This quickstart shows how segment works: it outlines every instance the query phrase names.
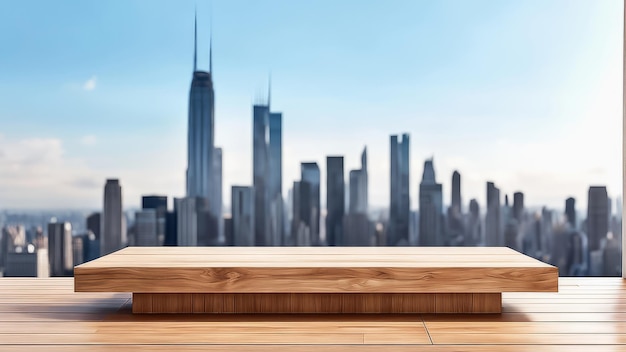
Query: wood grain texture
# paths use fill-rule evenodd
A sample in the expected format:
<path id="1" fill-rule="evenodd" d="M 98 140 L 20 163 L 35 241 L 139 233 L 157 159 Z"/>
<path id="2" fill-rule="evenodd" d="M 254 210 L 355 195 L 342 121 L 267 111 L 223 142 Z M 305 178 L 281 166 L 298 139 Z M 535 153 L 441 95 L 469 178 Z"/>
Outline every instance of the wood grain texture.
<path id="1" fill-rule="evenodd" d="M 345 313 L 499 313 L 501 309 L 501 294 L 497 293 L 467 294 L 406 294 L 402 293 L 382 294 L 337 294 L 331 293 L 313 294 L 277 293 L 245 294 L 171 294 L 133 293 L 133 313 L 157 314 L 168 313 L 236 313 Z"/>
<path id="2" fill-rule="evenodd" d="M 498 314 L 289 314 L 132 314 L 129 302 L 131 295 L 126 293 L 73 293 L 73 280 L 65 278 L 7 280 L 0 278 L 0 300 L 7 312 L 0 312 L 0 351 L 167 351 L 243 351 L 280 352 L 285 351 L 310 352 L 363 351 L 367 352 L 390 351 L 484 351 L 550 351 L 626 351 L 626 306 L 620 303 L 626 295 L 626 286 L 621 278 L 559 278 L 560 287 L 568 287 L 568 293 L 502 293 L 502 305 L 509 310 Z M 590 312 L 585 304 L 599 305 L 603 312 Z M 553 306 L 556 312 L 546 312 L 545 306 Z M 191 294 L 192 302 L 201 294 Z M 472 295 L 472 302 L 481 302 Z M 18 300 L 20 295 L 24 297 L 23 303 Z"/>
<path id="3" fill-rule="evenodd" d="M 234 247 L 135 247 L 124 249 L 75 268 L 75 291 L 81 292 L 204 293 L 458 293 L 541 292 L 556 292 L 558 288 L 558 269 L 507 248 L 489 247 L 482 248 L 456 247 L 327 247 L 321 248 L 282 247 L 248 248 Z"/>

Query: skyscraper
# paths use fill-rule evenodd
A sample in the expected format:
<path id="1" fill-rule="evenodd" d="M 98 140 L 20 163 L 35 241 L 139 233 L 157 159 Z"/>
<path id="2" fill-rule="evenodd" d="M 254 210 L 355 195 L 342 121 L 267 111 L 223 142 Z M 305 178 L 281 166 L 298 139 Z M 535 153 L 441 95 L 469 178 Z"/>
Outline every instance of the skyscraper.
<path id="1" fill-rule="evenodd" d="M 482 229 L 480 213 L 480 208 L 478 203 L 476 199 L 471 199 L 469 205 L 468 224 L 466 230 L 466 234 L 464 244 L 471 246 L 482 244 L 483 241 L 482 236 Z"/>
<path id="2" fill-rule="evenodd" d="M 427 159 L 424 164 L 423 176 L 419 188 L 419 245 L 424 246 L 442 246 L 446 242 L 443 235 L 443 210 L 442 185 L 437 183 L 434 170 L 433 159 Z"/>
<path id="3" fill-rule="evenodd" d="M 197 21 L 194 21 L 194 60 L 192 81 L 189 96 L 188 125 L 188 163 L 186 175 L 187 183 L 187 197 L 206 199 L 201 202 L 206 207 L 202 211 L 207 218 L 202 220 L 208 225 L 198 244 L 209 245 L 212 238 L 216 238 L 218 234 L 218 218 L 221 219 L 221 215 L 215 212 L 222 207 L 219 203 L 222 199 L 217 194 L 221 192 L 215 183 L 214 156 L 214 89 L 212 77 L 212 47 L 209 45 L 209 72 L 199 71 L 197 67 Z"/>
<path id="4" fill-rule="evenodd" d="M 211 206 L 211 221 L 216 222 L 217 232 L 212 235 L 209 239 L 209 245 L 218 245 L 223 244 L 225 240 L 224 237 L 223 210 L 222 188 L 223 174 L 222 166 L 223 154 L 222 148 L 214 148 L 213 163 L 214 180 L 213 184 L 214 188 L 213 192 L 215 201 L 213 202 L 209 202 L 209 206 Z"/>
<path id="5" fill-rule="evenodd" d="M 304 210 L 305 206 L 305 201 L 303 198 L 303 188 L 306 188 L 306 193 L 308 198 L 308 186 L 304 187 L 302 181 L 294 181 L 292 189 L 292 203 L 291 210 L 292 214 L 291 218 L 291 233 L 289 241 L 285 244 L 290 245 L 301 246 L 306 245 L 310 245 L 310 228 L 305 224 L 304 219 L 306 215 Z"/>
<path id="6" fill-rule="evenodd" d="M 367 159 L 367 149 L 364 147 L 361 157 L 361 168 L 349 171 L 349 214 L 367 214 L 368 210 L 368 182 Z"/>
<path id="7" fill-rule="evenodd" d="M 459 172 L 455 169 L 452 176 L 452 181 L 451 204 L 452 209 L 453 207 L 454 213 L 460 214 L 462 211 L 461 185 L 461 176 Z"/>
<path id="8" fill-rule="evenodd" d="M 268 183 L 270 215 L 270 228 L 272 241 L 272 245 L 281 245 L 284 241 L 284 203 L 282 193 L 282 113 L 278 112 L 270 112 L 269 117 L 269 165 L 268 174 L 269 183 Z"/>
<path id="9" fill-rule="evenodd" d="M 176 210 L 176 222 L 177 226 L 176 231 L 177 235 L 176 242 L 177 246 L 198 246 L 198 234 L 200 231 L 199 227 L 201 227 L 199 216 L 202 213 L 198 211 L 202 206 L 201 201 L 205 198 L 197 197 L 186 197 L 184 198 L 175 198 L 174 202 Z"/>
<path id="10" fill-rule="evenodd" d="M 89 215 L 86 220 L 87 230 L 91 231 L 94 235 L 96 240 L 100 242 L 101 232 L 101 214 L 100 212 L 96 212 Z"/>
<path id="11" fill-rule="evenodd" d="M 72 236 L 72 228 L 70 223 L 66 222 L 52 222 L 48 224 L 48 250 L 49 260 L 50 276 L 72 276 L 73 272 L 73 263 Z"/>
<path id="12" fill-rule="evenodd" d="M 375 233 L 374 225 L 370 220 L 368 214 L 368 180 L 367 157 L 367 149 L 365 146 L 361 155 L 361 168 L 349 172 L 348 212 L 343 218 L 343 234 L 343 245 L 350 246 L 369 246 L 373 244 Z"/>
<path id="13" fill-rule="evenodd" d="M 168 204 L 167 196 L 153 195 L 149 195 L 147 196 L 142 196 L 142 209 L 152 209 L 156 210 L 157 214 L 163 214 L 167 212 Z"/>
<path id="14" fill-rule="evenodd" d="M 157 211 L 156 209 L 144 209 L 135 213 L 135 232 L 136 236 L 135 243 L 136 246 L 157 246 L 159 241 L 159 225 Z M 164 226 L 164 220 L 163 222 L 163 228 Z"/>
<path id="15" fill-rule="evenodd" d="M 308 227 L 309 233 L 310 244 L 314 246 L 322 245 L 319 228 L 320 222 L 320 171 L 316 162 L 305 162 L 301 164 L 301 171 L 300 192 L 299 197 L 300 202 L 301 220 L 302 224 Z"/>
<path id="16" fill-rule="evenodd" d="M 448 230 L 447 239 L 448 245 L 456 246 L 465 244 L 467 242 L 465 238 L 462 209 L 461 190 L 461 176 L 459 172 L 455 170 L 452 175 L 452 183 L 451 202 L 448 211 Z"/>
<path id="17" fill-rule="evenodd" d="M 327 196 L 326 237 L 326 241 L 329 246 L 337 246 L 344 245 L 343 236 L 343 218 L 345 211 L 345 191 L 344 168 L 344 158 L 341 156 L 329 156 L 327 159 L 327 175 L 326 186 Z"/>
<path id="18" fill-rule="evenodd" d="M 126 243 L 126 235 L 125 222 L 123 218 L 122 203 L 122 190 L 118 179 L 107 179 L 104 190 L 104 203 L 101 242 L 101 255 L 105 255 L 121 249 Z"/>
<path id="19" fill-rule="evenodd" d="M 253 105 L 253 179 L 255 207 L 255 244 L 259 246 L 267 246 L 272 245 L 269 226 L 269 181 L 269 154 L 268 137 L 269 115 L 269 105 Z"/>
<path id="20" fill-rule="evenodd" d="M 148 196 L 142 196 L 142 210 L 151 209 L 155 211 L 157 228 L 156 227 L 157 235 L 157 241 L 153 246 L 162 245 L 165 239 L 167 230 L 166 221 L 168 206 L 168 201 L 167 196 L 150 195 Z M 139 240 L 139 236 L 135 239 L 138 241 Z M 137 241 L 136 245 L 141 245 Z"/>
<path id="21" fill-rule="evenodd" d="M 255 195 L 255 239 L 256 245 L 265 246 L 276 246 L 281 244 L 283 240 L 283 210 L 282 187 L 282 113 L 276 112 L 270 112 L 271 87 L 268 87 L 268 93 L 267 104 L 257 104 L 253 106 L 253 183 Z"/>
<path id="22" fill-rule="evenodd" d="M 575 203 L 575 199 L 572 197 L 570 197 L 566 199 L 565 206 L 565 216 L 567 221 L 573 229 L 576 229 L 576 216 Z"/>
<path id="23" fill-rule="evenodd" d="M 519 225 L 523 222 L 524 210 L 524 194 L 521 192 L 515 192 L 513 198 L 513 216 L 517 221 Z"/>
<path id="24" fill-rule="evenodd" d="M 607 190 L 605 186 L 591 186 L 588 191 L 587 229 L 589 250 L 592 251 L 600 250 L 602 240 L 606 238 L 609 228 L 609 215 Z"/>
<path id="25" fill-rule="evenodd" d="M 254 190 L 252 187 L 238 186 L 232 186 L 232 195 L 231 204 L 232 208 L 231 212 L 232 216 L 232 241 L 235 246 L 255 246 L 255 214 Z"/>
<path id="26" fill-rule="evenodd" d="M 409 241 L 409 224 L 410 204 L 409 181 L 409 172 L 410 168 L 409 161 L 409 135 L 405 133 L 399 142 L 397 134 L 390 137 L 390 202 L 389 225 L 387 236 L 387 245 L 391 246 L 402 245 L 408 245 Z"/>
<path id="27" fill-rule="evenodd" d="M 504 243 L 500 229 L 501 228 L 500 209 L 501 205 L 500 200 L 500 191 L 493 182 L 487 182 L 487 206 L 485 222 L 485 246 L 502 246 Z"/>

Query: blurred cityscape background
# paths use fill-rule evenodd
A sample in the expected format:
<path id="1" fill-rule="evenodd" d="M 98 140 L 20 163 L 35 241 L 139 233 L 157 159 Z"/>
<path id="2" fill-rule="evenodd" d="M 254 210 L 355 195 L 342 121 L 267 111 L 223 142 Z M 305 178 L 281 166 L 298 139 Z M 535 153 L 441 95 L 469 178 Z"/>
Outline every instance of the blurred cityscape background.
<path id="1" fill-rule="evenodd" d="M 622 5 L 621 1 L 467 1 L 317 2 L 302 5 L 284 1 L 183 2 L 151 1 L 116 1 L 88 4 L 70 0 L 51 3 L 33 0 L 0 2 L 0 44 L 9 51 L 0 57 L 0 270 L 3 276 L 71 276 L 74 266 L 128 246 L 506 246 L 559 267 L 560 276 L 621 276 L 622 207 L 621 170 Z M 58 88 L 60 72 L 82 79 Z M 249 70 L 251 84 L 241 83 Z M 33 79 L 44 87 L 32 87 Z"/>

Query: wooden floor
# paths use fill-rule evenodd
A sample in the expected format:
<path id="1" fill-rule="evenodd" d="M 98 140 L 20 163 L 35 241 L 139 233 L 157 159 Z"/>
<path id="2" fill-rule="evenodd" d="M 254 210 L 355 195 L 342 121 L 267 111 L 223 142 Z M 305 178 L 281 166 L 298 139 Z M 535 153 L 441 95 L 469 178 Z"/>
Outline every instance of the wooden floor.
<path id="1" fill-rule="evenodd" d="M 551 351 L 626 351 L 626 283 L 620 278 L 560 278 L 558 293 L 503 293 L 503 313 L 483 315 L 437 315 L 417 314 L 393 315 L 132 315 L 131 310 L 131 295 L 127 293 L 74 293 L 73 278 L 29 279 L 0 278 L 0 351 L 48 351 L 52 350 L 75 351 L 93 350 L 104 351 L 138 350 L 181 351 L 316 351 Z"/>

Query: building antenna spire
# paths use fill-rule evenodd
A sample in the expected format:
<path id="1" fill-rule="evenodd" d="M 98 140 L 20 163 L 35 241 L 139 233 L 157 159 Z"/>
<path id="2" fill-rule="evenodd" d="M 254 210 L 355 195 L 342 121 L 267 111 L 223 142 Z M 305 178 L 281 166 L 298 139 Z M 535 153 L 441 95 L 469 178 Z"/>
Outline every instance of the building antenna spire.
<path id="1" fill-rule="evenodd" d="M 211 1 L 210 6 L 211 4 L 210 11 L 210 34 L 209 53 L 209 73 L 213 74 L 212 67 L 212 37 L 213 33 L 212 29 L 213 25 L 213 4 Z"/>
<path id="2" fill-rule="evenodd" d="M 194 12 L 194 54 L 193 69 L 194 73 L 197 69 L 197 5 Z"/>
<path id="3" fill-rule="evenodd" d="M 268 79 L 268 93 L 267 104 L 268 108 L 270 107 L 271 99 L 271 71 L 270 71 Z"/>

